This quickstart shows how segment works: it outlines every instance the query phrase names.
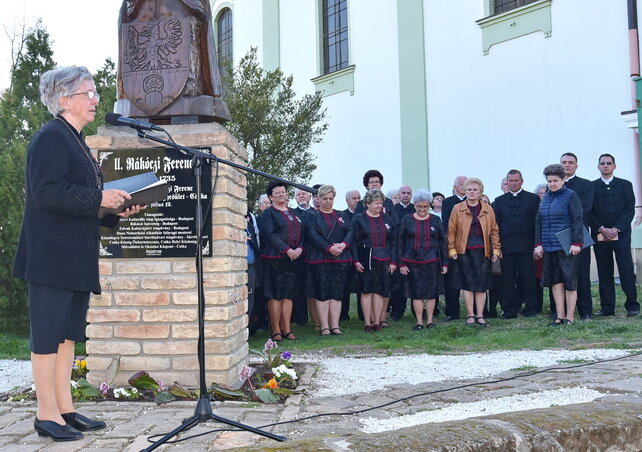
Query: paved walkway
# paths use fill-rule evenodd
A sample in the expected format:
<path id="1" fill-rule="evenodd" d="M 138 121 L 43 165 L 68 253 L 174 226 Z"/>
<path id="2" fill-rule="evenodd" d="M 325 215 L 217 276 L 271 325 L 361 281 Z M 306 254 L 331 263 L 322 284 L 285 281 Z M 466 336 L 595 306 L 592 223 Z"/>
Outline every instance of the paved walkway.
<path id="1" fill-rule="evenodd" d="M 435 394 L 416 397 L 359 415 L 336 415 L 271 427 L 270 431 L 289 437 L 287 442 L 279 443 L 249 433 L 217 431 L 176 444 L 163 446 L 157 450 L 211 451 L 228 449 L 270 451 L 337 451 L 496 450 L 642 450 L 642 356 L 629 356 L 624 359 L 569 369 L 560 369 L 573 364 L 562 364 L 552 371 L 533 375 L 522 375 L 529 371 L 504 372 L 492 379 L 517 377 L 500 383 L 486 383 L 490 380 L 464 380 L 387 388 L 383 391 L 334 397 L 315 397 L 313 392 L 291 397 L 285 405 L 257 405 L 234 402 L 214 403 L 213 410 L 216 415 L 255 426 L 298 419 L 315 414 L 360 410 L 421 393 L 444 390 Z M 158 406 L 152 403 L 79 403 L 79 412 L 107 421 L 108 429 L 86 435 L 81 442 L 55 443 L 37 436 L 32 427 L 35 403 L 0 403 L 0 449 L 14 451 L 137 451 L 149 446 L 147 436 L 171 431 L 194 412 L 194 402 L 179 402 Z M 493 415 L 465 420 L 426 424 L 375 433 L 362 432 L 364 418 L 387 418 L 439 410 L 454 403 L 469 403 L 571 388 L 579 386 L 601 393 L 595 401 L 557 407 L 553 398 L 547 408 Z M 314 364 L 307 364 L 300 381 L 300 388 L 312 389 L 312 377 L 317 368 Z M 198 424 L 185 435 L 204 433 L 226 427 L 214 422 Z M 464 389 L 447 389 L 468 384 Z"/>

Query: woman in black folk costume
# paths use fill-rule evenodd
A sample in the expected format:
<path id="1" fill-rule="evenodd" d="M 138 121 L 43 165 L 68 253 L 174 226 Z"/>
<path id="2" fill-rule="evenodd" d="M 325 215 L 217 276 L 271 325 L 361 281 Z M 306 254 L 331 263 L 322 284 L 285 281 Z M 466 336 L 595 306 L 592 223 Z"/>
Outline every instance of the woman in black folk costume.
<path id="1" fill-rule="evenodd" d="M 352 252 L 356 270 L 359 275 L 360 288 L 362 293 L 361 302 L 364 315 L 364 331 L 368 333 L 374 331 L 380 331 L 382 327 L 384 299 L 390 295 L 390 275 L 397 269 L 397 253 L 396 226 L 392 217 L 383 212 L 384 194 L 377 189 L 367 191 L 364 200 L 367 209 L 362 213 L 354 216 L 351 227 L 354 234 Z"/>
<path id="2" fill-rule="evenodd" d="M 337 335 L 342 334 L 338 324 L 341 312 L 341 300 L 345 293 L 349 280 L 352 255 L 349 250 L 353 234 L 340 212 L 333 209 L 333 203 L 337 192 L 332 185 L 323 185 L 318 190 L 317 195 L 320 201 L 319 209 L 304 216 L 306 243 L 308 245 L 306 261 L 309 267 L 312 278 L 313 297 L 317 300 L 316 307 L 322 335 Z"/>
<path id="3" fill-rule="evenodd" d="M 268 301 L 268 314 L 272 332 L 271 338 L 277 342 L 285 338 L 291 340 L 296 340 L 290 326 L 294 299 L 299 289 L 298 279 L 303 266 L 300 257 L 303 251 L 302 242 L 303 226 L 299 218 L 287 207 L 288 201 L 287 187 L 283 182 L 273 181 L 268 184 L 266 191 L 273 205 L 265 210 L 261 217 L 261 240 L 265 245 L 262 256 L 264 268 L 264 294 Z"/>
<path id="4" fill-rule="evenodd" d="M 413 329 L 418 331 L 423 329 L 423 310 L 425 302 L 427 317 L 427 329 L 434 326 L 432 319 L 435 306 L 435 300 L 442 286 L 440 274 L 444 274 L 448 271 L 446 241 L 441 220 L 438 216 L 429 213 L 432 196 L 429 191 L 421 189 L 417 191 L 413 197 L 413 202 L 416 212 L 401 218 L 399 234 L 399 251 L 400 273 L 406 276 L 406 284 L 407 296 L 412 299 L 413 307 L 416 318 L 416 325 Z"/>

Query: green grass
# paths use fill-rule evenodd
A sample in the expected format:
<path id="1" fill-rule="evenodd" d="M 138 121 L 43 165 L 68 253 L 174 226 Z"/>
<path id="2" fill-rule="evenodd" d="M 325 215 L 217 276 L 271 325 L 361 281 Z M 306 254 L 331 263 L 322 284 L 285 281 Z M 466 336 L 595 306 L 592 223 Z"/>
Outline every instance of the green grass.
<path id="1" fill-rule="evenodd" d="M 29 347 L 29 338 L 12 334 L 4 333 L 0 333 L 0 359 L 10 359 L 29 360 L 31 355 Z M 75 343 L 75 354 L 78 356 L 86 356 L 85 343 Z"/>
<path id="2" fill-rule="evenodd" d="M 411 329 L 416 323 L 408 308 L 400 321 L 389 321 L 391 326 L 378 333 L 367 334 L 363 332 L 363 323 L 357 319 L 354 295 L 351 304 L 350 321 L 341 323 L 342 336 L 320 336 L 318 332 L 312 330 L 311 322 L 302 327 L 293 325 L 292 331 L 299 339 L 295 341 L 282 340 L 279 346 L 281 350 L 306 352 L 320 350 L 341 354 L 360 352 L 382 353 L 386 352 L 439 354 L 504 350 L 520 350 L 524 349 L 539 350 L 551 348 L 571 349 L 586 348 L 642 348 L 640 333 L 642 325 L 642 316 L 627 318 L 623 308 L 624 297 L 618 285 L 617 313 L 616 317 L 596 318 L 590 321 L 578 321 L 571 326 L 548 327 L 548 300 L 544 297 L 545 314 L 533 318 L 501 319 L 487 319 L 489 327 L 465 326 L 465 310 L 462 306 L 461 321 L 443 322 L 443 298 L 440 306 L 442 313 L 435 321 L 437 327 L 416 332 Z M 270 334 L 266 331 L 259 331 L 249 339 L 250 349 L 261 351 Z M 594 286 L 595 311 L 600 310 L 596 286 Z"/>

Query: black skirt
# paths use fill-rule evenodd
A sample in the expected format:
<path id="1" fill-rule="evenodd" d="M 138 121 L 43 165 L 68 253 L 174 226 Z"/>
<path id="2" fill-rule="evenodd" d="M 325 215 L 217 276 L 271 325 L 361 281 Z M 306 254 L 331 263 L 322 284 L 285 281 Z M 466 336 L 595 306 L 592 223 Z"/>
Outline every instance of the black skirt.
<path id="1" fill-rule="evenodd" d="M 364 294 L 375 293 L 389 298 L 390 292 L 390 275 L 388 271 L 389 265 L 389 261 L 381 261 L 373 259 L 372 262 L 372 270 L 366 270 L 362 273 L 359 273 L 360 292 Z"/>
<path id="2" fill-rule="evenodd" d="M 30 341 L 31 351 L 36 354 L 50 354 L 57 353 L 59 345 L 68 340 L 79 342 L 85 340 L 86 318 L 90 292 L 80 292 L 31 282 L 28 286 L 30 329 Z"/>
<path id="3" fill-rule="evenodd" d="M 579 267 L 579 261 L 578 256 L 568 255 L 563 250 L 558 251 L 544 252 L 541 287 L 548 287 L 563 282 L 565 290 L 572 291 L 576 291 L 578 287 L 577 283 Z"/>
<path id="4" fill-rule="evenodd" d="M 465 254 L 459 254 L 456 265 L 454 265 L 453 280 L 453 287 L 459 289 L 474 292 L 484 292 L 490 289 L 492 282 L 491 260 L 485 257 L 483 248 L 477 248 L 473 249 L 467 249 Z"/>
<path id="5" fill-rule="evenodd" d="M 301 273 L 298 268 L 294 271 L 284 270 L 284 266 L 279 262 L 283 259 L 290 259 L 287 257 L 283 257 L 278 259 L 263 259 L 264 281 L 264 296 L 268 299 L 280 300 L 285 299 L 293 300 L 297 296 L 299 288 L 299 274 Z M 298 267 L 302 266 L 302 262 L 297 266 Z"/>
<path id="6" fill-rule="evenodd" d="M 405 279 L 405 296 L 412 299 L 433 299 L 437 297 L 440 292 L 441 280 L 439 262 L 430 262 L 432 263 L 418 264 L 408 263 L 409 272 Z M 443 292 L 443 286 L 441 291 Z"/>
<path id="7" fill-rule="evenodd" d="M 320 301 L 323 301 L 331 299 L 336 300 L 342 300 L 346 293 L 351 275 L 351 262 L 344 262 L 342 263 L 328 263 L 310 264 L 309 266 L 312 277 L 313 293 L 313 297 Z"/>

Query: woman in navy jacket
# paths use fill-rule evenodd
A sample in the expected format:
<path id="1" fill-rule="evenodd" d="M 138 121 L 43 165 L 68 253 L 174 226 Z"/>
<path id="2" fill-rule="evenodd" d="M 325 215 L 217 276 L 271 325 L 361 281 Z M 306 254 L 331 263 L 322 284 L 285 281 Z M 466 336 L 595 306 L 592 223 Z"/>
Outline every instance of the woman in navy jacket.
<path id="1" fill-rule="evenodd" d="M 368 333 L 374 331 L 380 331 L 385 320 L 385 298 L 390 296 L 390 276 L 397 268 L 397 234 L 395 222 L 391 216 L 383 212 L 385 197 L 379 189 L 372 189 L 367 192 L 364 199 L 366 209 L 363 213 L 354 215 L 352 222 L 353 240 L 352 252 L 356 270 L 359 275 L 360 289 L 362 293 L 361 302 L 364 318 L 364 331 Z"/>
<path id="2" fill-rule="evenodd" d="M 25 209 L 13 274 L 28 282 L 31 340 L 31 358 L 38 405 L 34 428 L 40 436 L 48 436 L 58 442 L 83 438 L 82 431 L 104 428 L 106 423 L 82 416 L 74 410 L 69 384 L 74 356 L 74 342 L 84 340 L 89 293 L 100 293 L 98 265 L 99 249 L 99 226 L 117 226 L 118 216 L 109 216 L 101 221 L 98 216 L 99 207 L 116 208 L 131 196 L 122 190 L 103 190 L 103 176 L 81 133 L 83 127 L 93 121 L 99 97 L 90 73 L 83 67 L 55 68 L 43 74 L 40 84 L 41 100 L 55 118 L 40 129 L 29 143 L 26 166 Z M 136 205 L 120 215 L 125 217 L 140 210 Z"/>
<path id="3" fill-rule="evenodd" d="M 349 250 L 353 235 L 349 223 L 344 220 L 342 213 L 333 209 L 333 202 L 337 192 L 332 185 L 323 185 L 318 189 L 317 196 L 320 201 L 319 209 L 304 216 L 306 243 L 308 245 L 306 261 L 309 266 L 312 278 L 313 297 L 317 300 L 316 307 L 320 325 L 320 335 L 340 335 L 339 320 L 341 312 L 341 301 L 347 289 L 352 261 L 352 256 Z"/>
<path id="4" fill-rule="evenodd" d="M 291 331 L 290 326 L 294 299 L 299 289 L 298 277 L 302 269 L 302 263 L 300 257 L 303 251 L 302 242 L 303 225 L 294 212 L 287 207 L 288 199 L 287 187 L 283 182 L 273 181 L 268 184 L 266 192 L 273 205 L 265 210 L 261 217 L 260 231 L 261 240 L 264 245 L 262 254 L 264 269 L 264 294 L 268 301 L 268 314 L 272 332 L 271 338 L 276 341 L 284 339 L 295 340 L 296 336 Z"/>
<path id="5" fill-rule="evenodd" d="M 541 201 L 535 224 L 536 230 L 534 254 L 535 258 L 544 258 L 541 285 L 551 287 L 555 301 L 557 317 L 549 325 L 556 326 L 562 323 L 573 324 L 574 320 L 574 314 L 577 298 L 577 281 L 579 265 L 578 255 L 583 244 L 583 209 L 578 194 L 564 186 L 565 171 L 561 164 L 554 164 L 546 167 L 543 173 L 546 178 L 548 190 Z M 563 249 L 556 235 L 557 233 L 570 228 L 571 235 L 571 245 L 569 250 Z"/>

